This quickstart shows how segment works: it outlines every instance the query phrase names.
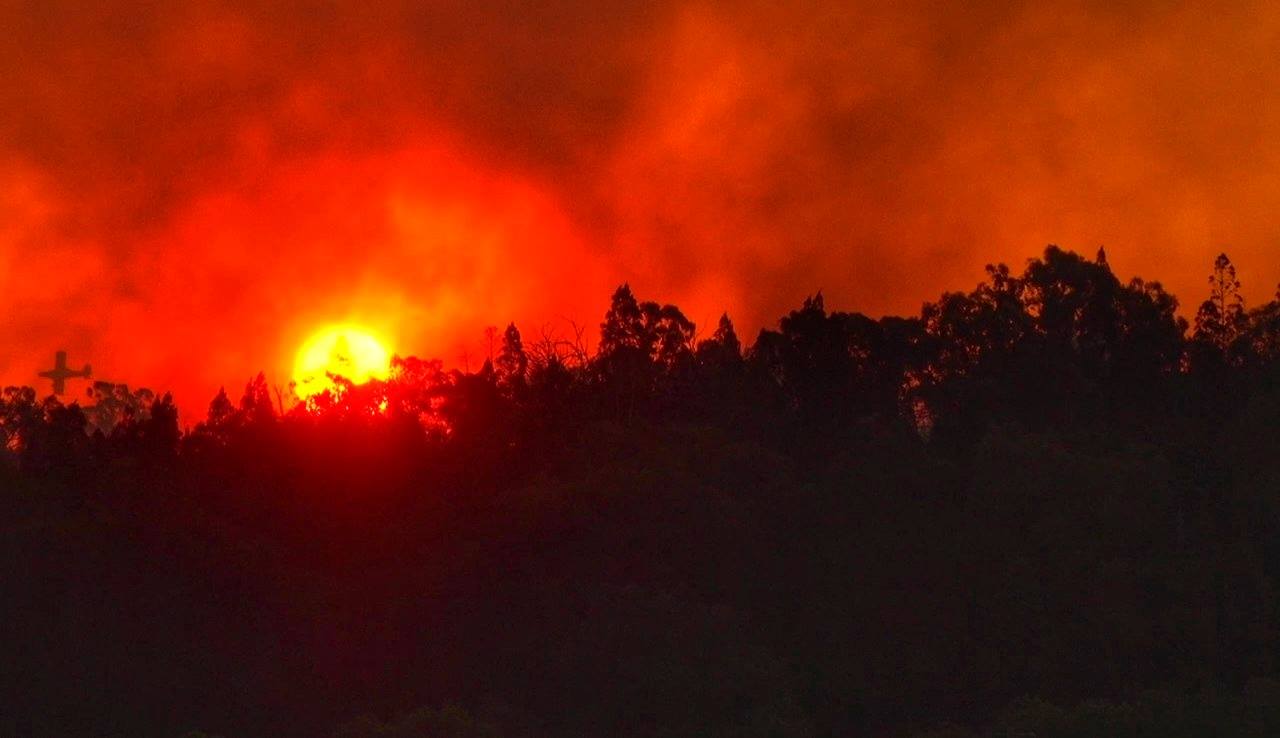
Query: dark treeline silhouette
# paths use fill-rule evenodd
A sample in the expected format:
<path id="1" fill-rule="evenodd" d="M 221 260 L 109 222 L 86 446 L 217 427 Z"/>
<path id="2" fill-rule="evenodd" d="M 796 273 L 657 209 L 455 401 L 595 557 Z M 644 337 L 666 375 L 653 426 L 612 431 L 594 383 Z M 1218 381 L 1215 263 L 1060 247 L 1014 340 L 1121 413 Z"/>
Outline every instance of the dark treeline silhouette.
<path id="1" fill-rule="evenodd" d="M 238 399 L 220 392 L 202 421 L 183 433 L 170 398 L 105 384 L 86 408 L 9 387 L 0 403 L 3 574 L 0 732 L 7 736 L 179 736 L 190 730 L 237 736 L 1035 736 L 1276 735 L 1280 715 L 1280 299 L 1248 310 L 1229 259 L 1215 261 L 1207 297 L 1189 326 L 1158 282 L 1120 281 L 1105 262 L 1051 247 L 1019 273 L 996 265 L 973 291 L 945 294 L 914 319 L 831 312 L 816 294 L 745 347 L 727 316 L 703 339 L 677 307 L 639 300 L 626 285 L 612 296 L 594 352 L 577 336 L 532 338 L 510 325 L 479 372 L 446 371 L 439 362 L 397 358 L 390 380 L 340 388 L 284 412 L 260 375 Z"/>

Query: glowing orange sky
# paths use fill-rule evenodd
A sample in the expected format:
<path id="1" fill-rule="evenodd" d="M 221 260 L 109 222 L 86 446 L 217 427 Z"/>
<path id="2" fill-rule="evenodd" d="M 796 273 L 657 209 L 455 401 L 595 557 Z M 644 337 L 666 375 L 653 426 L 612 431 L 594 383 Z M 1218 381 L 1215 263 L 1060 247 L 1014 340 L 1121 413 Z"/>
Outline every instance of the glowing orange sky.
<path id="1" fill-rule="evenodd" d="M 30 383 L 60 347 L 75 365 L 91 361 L 99 377 L 177 391 L 180 403 L 199 412 L 220 384 L 236 389 L 259 369 L 284 382 L 299 344 L 321 324 L 357 321 L 392 339 L 396 350 L 458 363 L 483 356 L 483 327 L 515 320 L 528 332 L 567 316 L 595 326 L 613 286 L 628 279 L 642 297 L 674 301 L 702 325 L 727 308 L 747 337 L 821 287 L 833 307 L 910 314 L 944 290 L 970 288 L 988 260 L 1020 264 L 1051 241 L 1089 253 L 1105 243 L 1117 272 L 1163 280 L 1187 305 L 1199 301 L 1214 254 L 1230 252 L 1252 300 L 1268 299 L 1280 278 L 1280 12 L 1270 3 L 977 3 L 734 3 L 462 3 L 263 3 L 249 11 L 224 3 L 80 3 L 60 0 L 0 7 L 9 40 L 0 49 L 0 383 Z"/>

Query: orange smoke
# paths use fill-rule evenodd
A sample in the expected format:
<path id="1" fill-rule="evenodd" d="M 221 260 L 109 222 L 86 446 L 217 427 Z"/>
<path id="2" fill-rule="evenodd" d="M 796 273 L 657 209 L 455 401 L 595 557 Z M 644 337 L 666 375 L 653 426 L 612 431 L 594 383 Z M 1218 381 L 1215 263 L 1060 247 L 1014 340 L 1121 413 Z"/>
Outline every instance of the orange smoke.
<path id="1" fill-rule="evenodd" d="M 140 281 L 135 296 L 114 295 L 86 319 L 101 327 L 94 337 L 98 353 L 115 358 L 116 372 L 177 391 L 187 403 L 223 383 L 236 385 L 260 369 L 282 386 L 289 380 L 295 352 L 310 334 L 326 324 L 347 322 L 370 327 L 403 353 L 446 357 L 453 361 L 481 360 L 481 330 L 519 315 L 533 329 L 568 315 L 590 314 L 609 284 L 604 272 L 550 195 L 516 176 L 484 170 L 448 151 L 409 150 L 374 156 L 311 158 L 271 170 L 271 176 L 246 187 L 203 194 L 175 212 L 162 229 L 141 239 L 122 270 Z"/>
<path id="2" fill-rule="evenodd" d="M 0 382 L 30 382 L 60 347 L 107 379 L 175 390 L 184 410 L 198 413 L 220 384 L 234 389 L 259 369 L 283 385 L 298 347 L 316 328 L 337 322 L 366 325 L 404 351 L 476 368 L 487 350 L 482 330 L 514 320 L 529 333 L 568 317 L 594 327 L 613 285 L 630 280 L 642 297 L 675 302 L 703 326 L 727 309 L 747 337 L 818 289 L 842 309 L 910 314 L 944 290 L 972 287 L 988 260 L 1020 264 L 1051 241 L 1089 253 L 1104 244 L 1118 273 L 1162 280 L 1190 306 L 1199 301 L 1214 254 L 1229 252 L 1253 301 L 1268 299 L 1279 277 L 1280 64 L 1273 52 L 1280 11 L 1268 3 L 981 3 L 556 3 L 499 7 L 468 3 L 272 3 L 245 10 L 212 0 L 140 8 L 134 3 L 53 1 L 0 7 L 0 23 L 17 40 L 0 51 L 0 291 Z"/>

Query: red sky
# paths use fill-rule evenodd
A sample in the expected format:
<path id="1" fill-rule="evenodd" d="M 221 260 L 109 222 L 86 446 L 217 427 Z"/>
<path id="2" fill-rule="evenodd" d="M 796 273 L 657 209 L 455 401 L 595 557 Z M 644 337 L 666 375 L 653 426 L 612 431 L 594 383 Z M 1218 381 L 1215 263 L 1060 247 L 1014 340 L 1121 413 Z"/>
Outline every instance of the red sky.
<path id="1" fill-rule="evenodd" d="M 310 331 L 332 321 L 364 322 L 390 338 L 396 351 L 454 361 L 483 355 L 483 327 L 515 320 L 528 333 L 567 319 L 598 324 L 613 286 L 628 279 L 642 297 L 676 302 L 703 325 L 728 309 L 747 337 L 820 288 L 834 308 L 910 314 L 944 290 L 973 287 L 989 260 L 1019 265 L 1051 242 L 1092 254 L 1103 243 L 1120 275 L 1162 280 L 1189 306 L 1199 302 L 1214 254 L 1229 252 L 1254 303 L 1270 298 L 1280 277 L 1280 13 L 1273 3 L 769 3 L 265 2 L 250 10 L 219 2 L 42 2 L 0 4 L 0 255 L 0 383 L 31 383 L 61 347 L 75 365 L 90 360 L 100 378 L 175 390 L 182 405 L 199 413 L 220 384 L 236 388 L 259 369 L 284 382 L 295 350 Z"/>

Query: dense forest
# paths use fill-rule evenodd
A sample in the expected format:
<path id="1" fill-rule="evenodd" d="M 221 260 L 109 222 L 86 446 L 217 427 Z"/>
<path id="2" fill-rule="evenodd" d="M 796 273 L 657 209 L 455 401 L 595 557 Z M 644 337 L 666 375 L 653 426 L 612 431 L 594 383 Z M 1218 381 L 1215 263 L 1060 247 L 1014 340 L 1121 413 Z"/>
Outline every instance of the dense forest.
<path id="1" fill-rule="evenodd" d="M 593 348 L 578 334 L 497 331 L 491 356 L 477 372 L 446 371 L 441 362 L 398 357 L 389 380 L 350 385 L 286 408 L 260 375 L 241 393 L 219 393 L 201 421 L 184 430 L 169 397 L 102 384 L 80 405 L 11 386 L 0 401 L 1 734 L 5 736 L 177 736 L 395 738 L 661 736 L 948 736 L 1269 736 L 1280 732 L 1280 299 L 1249 309 L 1227 256 L 1215 260 L 1202 305 L 1185 311 L 1157 282 L 1119 280 L 1105 261 L 1051 247 L 1019 273 L 1000 264 L 973 291 L 946 293 L 913 318 L 829 312 L 819 293 L 744 346 L 728 317 L 701 335 L 676 306 L 639 300 L 626 285 L 614 292 Z"/>

